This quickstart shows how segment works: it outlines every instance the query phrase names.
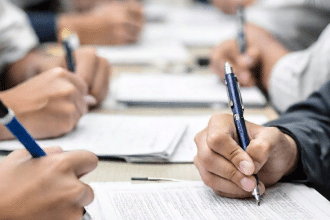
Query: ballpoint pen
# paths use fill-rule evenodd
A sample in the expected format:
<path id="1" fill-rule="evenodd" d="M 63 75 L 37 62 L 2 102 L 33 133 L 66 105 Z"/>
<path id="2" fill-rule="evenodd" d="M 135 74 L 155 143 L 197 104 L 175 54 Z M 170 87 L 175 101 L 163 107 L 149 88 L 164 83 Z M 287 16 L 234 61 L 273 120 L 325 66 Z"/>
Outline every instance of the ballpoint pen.
<path id="1" fill-rule="evenodd" d="M 237 29 L 238 27 L 237 41 L 238 47 L 241 54 L 245 53 L 246 49 L 246 42 L 244 29 L 245 23 L 245 11 L 244 6 L 240 5 L 237 11 Z"/>
<path id="2" fill-rule="evenodd" d="M 71 72 L 74 72 L 75 70 L 75 63 L 73 58 L 73 54 L 72 54 L 75 48 L 79 47 L 79 39 L 77 35 L 72 33 L 67 29 L 64 29 L 62 33 L 62 42 L 65 50 L 66 56 L 66 60 L 68 68 Z"/>
<path id="3" fill-rule="evenodd" d="M 239 84 L 236 76 L 233 72 L 231 65 L 227 61 L 225 64 L 225 83 L 227 87 L 229 103 L 230 108 L 232 109 L 234 120 L 241 148 L 245 150 L 246 150 L 248 145 L 249 145 L 249 139 L 246 127 L 244 118 L 243 116 L 244 108 L 240 92 Z M 260 194 L 258 186 L 258 177 L 255 173 L 254 176 L 256 179 L 257 185 L 253 191 L 252 193 L 256 200 L 258 205 L 260 205 Z"/>
<path id="4" fill-rule="evenodd" d="M 16 118 L 13 111 L 5 106 L 0 99 L 0 123 L 1 123 L 6 126 L 9 131 L 19 140 L 34 158 L 43 157 L 41 156 L 46 156 L 46 154 L 43 150 L 36 142 L 33 138 L 21 124 Z"/>

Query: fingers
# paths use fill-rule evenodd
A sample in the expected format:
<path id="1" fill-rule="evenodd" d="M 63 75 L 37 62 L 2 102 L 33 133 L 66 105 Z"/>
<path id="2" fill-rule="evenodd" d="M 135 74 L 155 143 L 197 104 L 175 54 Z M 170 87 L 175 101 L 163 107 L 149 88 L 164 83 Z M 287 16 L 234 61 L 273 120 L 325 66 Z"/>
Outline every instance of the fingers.
<path id="1" fill-rule="evenodd" d="M 77 57 L 77 71 L 76 71 L 78 75 L 82 76 L 88 85 L 89 89 L 89 93 L 96 99 L 96 103 L 88 103 L 93 105 L 100 103 L 105 97 L 108 91 L 110 74 L 110 65 L 106 59 L 98 57 L 94 48 L 88 47 L 79 49 L 76 53 Z"/>
<path id="2" fill-rule="evenodd" d="M 251 158 L 239 145 L 238 138 L 237 139 L 236 129 L 234 124 L 232 115 L 219 115 L 219 114 L 211 117 L 208 125 L 206 141 L 209 148 L 229 161 L 239 170 L 246 175 L 252 175 L 255 169 L 254 164 Z"/>
<path id="3" fill-rule="evenodd" d="M 111 67 L 108 61 L 104 58 L 99 58 L 99 64 L 96 71 L 97 73 L 94 78 L 93 83 L 91 86 L 90 93 L 91 94 L 96 98 L 96 102 L 94 102 L 94 105 L 98 104 L 104 100 L 108 93 L 111 71 Z"/>
<path id="4" fill-rule="evenodd" d="M 69 162 L 68 165 L 72 170 L 77 177 L 79 178 L 95 169 L 97 165 L 98 161 L 98 159 L 96 155 L 90 152 L 86 151 L 70 151 L 72 152 L 67 152 L 65 155 L 67 161 Z"/>
<path id="5" fill-rule="evenodd" d="M 206 142 L 207 136 L 206 131 L 197 135 L 196 142 L 198 149 L 197 164 L 201 163 L 203 168 L 207 171 L 208 175 L 212 176 L 212 178 L 218 179 L 217 181 L 225 182 L 225 186 L 228 186 L 228 189 L 221 188 L 227 192 L 231 189 L 236 187 L 231 186 L 229 183 L 234 183 L 238 187 L 242 188 L 246 191 L 251 192 L 255 188 L 256 182 L 255 178 L 252 176 L 246 176 L 241 172 L 229 161 L 221 155 L 215 152 L 207 146 L 207 140 Z"/>
<path id="6" fill-rule="evenodd" d="M 197 168 L 198 169 L 202 179 L 205 184 L 206 185 L 213 189 L 213 191 L 219 195 L 232 198 L 243 198 L 252 197 L 252 193 L 251 192 L 255 185 L 255 181 L 253 184 L 248 182 L 246 184 L 250 188 L 252 188 L 252 190 L 249 189 L 248 191 L 243 188 L 240 187 L 236 184 L 231 181 L 221 177 L 213 173 L 208 171 L 199 160 L 196 156 L 194 162 L 194 163 Z M 259 189 L 261 194 L 265 193 L 265 188 L 263 184 L 259 181 Z"/>
<path id="7" fill-rule="evenodd" d="M 241 85 L 249 87 L 256 85 L 256 74 L 253 69 L 259 64 L 260 56 L 260 51 L 255 47 L 248 47 L 246 53 L 240 54 L 237 44 L 236 40 L 228 40 L 215 48 L 211 56 L 211 68 L 215 73 L 219 75 L 224 82 L 225 75 L 224 68 L 224 64 L 228 61 L 232 65 L 234 72 L 238 79 Z"/>

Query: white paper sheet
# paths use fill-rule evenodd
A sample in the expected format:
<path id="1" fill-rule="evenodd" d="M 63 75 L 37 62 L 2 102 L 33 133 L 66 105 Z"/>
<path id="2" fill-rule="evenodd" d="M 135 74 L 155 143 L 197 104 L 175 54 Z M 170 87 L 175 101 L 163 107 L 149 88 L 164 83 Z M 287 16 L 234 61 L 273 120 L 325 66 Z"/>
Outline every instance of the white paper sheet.
<path id="1" fill-rule="evenodd" d="M 98 205 L 104 218 L 95 218 L 92 220 L 115 220 L 123 219 L 127 220 L 158 219 L 177 219 L 198 220 L 202 219 L 209 220 L 213 219 L 234 220 L 248 220 L 252 219 L 267 220 L 297 219 L 302 220 L 319 220 L 330 219 L 330 203 L 315 190 L 302 185 L 284 183 L 278 184 L 274 187 L 267 189 L 261 200 L 261 206 L 257 206 L 254 199 L 233 199 L 225 198 L 215 195 L 211 189 L 206 186 L 200 181 L 188 181 L 176 183 L 160 183 L 144 184 L 92 183 L 91 185 L 95 191 L 96 201 L 85 208 L 93 216 L 97 216 L 93 212 Z"/>
<path id="2" fill-rule="evenodd" d="M 189 58 L 188 53 L 186 49 L 182 43 L 174 39 L 168 40 L 156 39 L 152 39 L 154 40 L 142 41 L 139 43 L 131 45 L 119 46 L 101 46 L 97 47 L 97 51 L 99 56 L 103 57 L 109 60 L 110 63 L 115 64 L 153 64 L 160 61 L 164 62 L 173 63 L 181 63 L 185 62 Z"/>
<path id="3" fill-rule="evenodd" d="M 215 75 L 197 74 L 188 75 L 186 74 L 145 74 L 128 74 L 122 74 L 112 83 L 116 83 L 115 99 L 119 102 L 130 104 L 176 104 L 199 105 L 209 105 L 221 103 L 227 105 L 228 101 L 227 89 L 225 85 L 221 83 L 219 77 Z M 267 103 L 266 99 L 260 91 L 255 87 L 250 88 L 241 88 L 241 92 L 244 105 L 249 106 L 263 106 Z"/>
<path id="4" fill-rule="evenodd" d="M 76 129 L 72 132 L 62 137 L 54 139 L 36 141 L 41 147 L 52 146 L 61 146 L 65 151 L 82 149 L 91 151 L 100 156 L 128 157 L 129 156 L 154 156 L 165 159 L 171 156 L 178 144 L 187 128 L 187 123 L 167 116 L 136 116 L 116 115 L 114 116 L 102 114 L 85 114 L 81 119 Z M 13 140 L 11 141 L 2 141 L 0 144 L 0 150 L 12 150 L 24 147 L 18 141 Z"/>

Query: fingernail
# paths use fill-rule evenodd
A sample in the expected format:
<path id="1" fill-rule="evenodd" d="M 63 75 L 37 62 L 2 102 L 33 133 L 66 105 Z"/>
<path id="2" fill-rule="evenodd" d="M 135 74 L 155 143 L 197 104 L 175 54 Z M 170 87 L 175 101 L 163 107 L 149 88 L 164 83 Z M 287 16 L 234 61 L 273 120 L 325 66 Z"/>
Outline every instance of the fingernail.
<path id="1" fill-rule="evenodd" d="M 246 175 L 252 175 L 254 170 L 253 163 L 245 160 L 243 161 L 241 161 L 239 165 L 239 167 L 240 171 Z"/>
<path id="2" fill-rule="evenodd" d="M 95 97 L 91 95 L 86 95 L 88 96 L 84 96 L 84 99 L 88 106 L 92 106 L 97 104 L 97 101 Z"/>
<path id="3" fill-rule="evenodd" d="M 253 180 L 246 178 L 244 178 L 240 181 L 242 186 L 244 190 L 249 192 L 253 191 L 255 183 Z"/>

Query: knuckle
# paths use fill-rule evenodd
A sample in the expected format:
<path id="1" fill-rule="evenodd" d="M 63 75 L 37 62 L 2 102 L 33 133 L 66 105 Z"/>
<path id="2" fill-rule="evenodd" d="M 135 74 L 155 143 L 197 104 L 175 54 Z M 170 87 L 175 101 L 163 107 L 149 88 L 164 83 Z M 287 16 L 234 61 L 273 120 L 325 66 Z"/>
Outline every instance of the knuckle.
<path id="1" fill-rule="evenodd" d="M 222 145 L 223 140 L 225 137 L 225 135 L 223 133 L 211 132 L 209 134 L 208 132 L 207 138 L 206 140 L 208 145 L 210 148 L 215 150 L 218 147 Z"/>
<path id="2" fill-rule="evenodd" d="M 230 161 L 232 161 L 240 155 L 241 151 L 241 149 L 237 149 L 239 148 L 235 149 L 234 150 L 230 152 L 229 157 Z"/>
<path id="3" fill-rule="evenodd" d="M 233 169 L 229 169 L 231 170 L 227 170 L 225 173 L 226 177 L 226 179 L 233 180 L 234 180 L 235 176 L 238 174 L 237 170 Z"/>

